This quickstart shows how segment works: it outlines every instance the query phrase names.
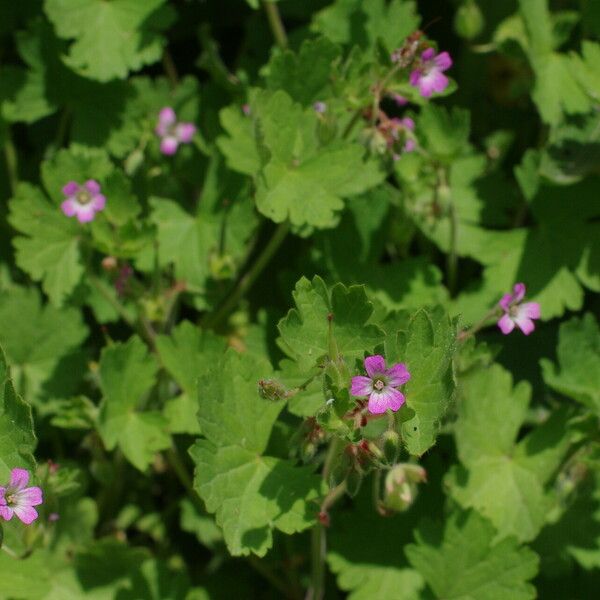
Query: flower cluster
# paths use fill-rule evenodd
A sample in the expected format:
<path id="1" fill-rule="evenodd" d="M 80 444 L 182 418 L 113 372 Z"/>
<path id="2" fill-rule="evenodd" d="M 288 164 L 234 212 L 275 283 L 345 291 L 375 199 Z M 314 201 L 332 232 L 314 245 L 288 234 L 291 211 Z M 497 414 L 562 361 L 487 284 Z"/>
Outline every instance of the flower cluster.
<path id="1" fill-rule="evenodd" d="M 535 330 L 535 326 L 533 321 L 540 318 L 541 314 L 539 303 L 533 302 L 522 303 L 526 293 L 526 287 L 524 283 L 518 283 L 514 285 L 512 294 L 508 293 L 504 295 L 498 303 L 504 314 L 498 321 L 498 325 L 502 333 L 506 335 L 513 331 L 516 325 L 526 336 Z"/>
<path id="2" fill-rule="evenodd" d="M 170 107 L 165 107 L 159 112 L 158 121 L 154 132 L 161 138 L 160 145 L 160 151 L 165 155 L 174 155 L 180 144 L 191 142 L 196 131 L 196 127 L 193 123 L 185 122 L 178 122 L 174 109 Z"/>
<path id="3" fill-rule="evenodd" d="M 29 525 L 38 518 L 38 514 L 34 506 L 42 505 L 43 499 L 42 490 L 38 487 L 27 487 L 29 482 L 29 472 L 24 469 L 16 468 L 11 470 L 11 475 L 9 483 L 5 486 L 0 486 L 0 515 L 4 520 L 9 521 L 15 515 L 25 524 Z"/>
<path id="4" fill-rule="evenodd" d="M 101 194 L 101 188 L 99 183 L 94 180 L 88 180 L 82 186 L 74 181 L 70 181 L 61 189 L 66 198 L 61 204 L 61 208 L 64 214 L 68 217 L 76 217 L 80 223 L 84 223 L 93 221 L 96 213 L 104 209 L 106 204 L 106 200 L 105 196 Z"/>
<path id="5" fill-rule="evenodd" d="M 364 366 L 368 376 L 356 376 L 352 378 L 351 394 L 356 397 L 368 397 L 368 411 L 373 414 L 384 414 L 388 408 L 395 412 L 405 403 L 405 396 L 397 388 L 409 381 L 410 375 L 405 364 L 397 363 L 386 369 L 385 359 L 380 355 L 365 357 Z"/>

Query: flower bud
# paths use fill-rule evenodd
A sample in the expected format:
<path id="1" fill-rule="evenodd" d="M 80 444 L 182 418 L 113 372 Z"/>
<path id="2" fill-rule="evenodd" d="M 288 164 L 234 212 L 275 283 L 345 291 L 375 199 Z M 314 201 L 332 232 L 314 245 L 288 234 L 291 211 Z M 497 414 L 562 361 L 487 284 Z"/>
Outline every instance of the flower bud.
<path id="1" fill-rule="evenodd" d="M 412 505 L 416 498 L 418 493 L 418 484 L 426 480 L 426 473 L 424 469 L 418 465 L 402 463 L 395 466 L 388 472 L 385 482 L 383 504 L 386 509 L 397 511 L 403 511 L 408 509 Z"/>
<path id="2" fill-rule="evenodd" d="M 455 15 L 454 22 L 454 28 L 457 34 L 464 39 L 471 40 L 478 36 L 482 31 L 485 25 L 485 21 L 482 13 L 475 0 L 466 0 L 458 9 Z"/>
<path id="3" fill-rule="evenodd" d="M 285 388 L 277 381 L 270 379 L 261 379 L 258 383 L 258 388 L 259 394 L 262 398 L 273 401 L 277 401 L 286 398 L 287 392 Z"/>

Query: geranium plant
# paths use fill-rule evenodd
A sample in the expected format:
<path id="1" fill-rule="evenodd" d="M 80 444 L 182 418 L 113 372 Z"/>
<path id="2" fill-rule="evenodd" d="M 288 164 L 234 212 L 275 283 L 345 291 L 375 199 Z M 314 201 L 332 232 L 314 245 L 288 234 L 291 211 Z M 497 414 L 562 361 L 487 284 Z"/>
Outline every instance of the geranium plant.
<path id="1" fill-rule="evenodd" d="M 0 117 L 2 225 L 0 252 L 0 596 L 8 600 L 265 598 L 370 600 L 595 598 L 600 566 L 600 414 L 599 247 L 600 25 L 595 2 L 370 0 L 175 2 L 163 0 L 31 0 L 5 4 L 0 11 Z"/>

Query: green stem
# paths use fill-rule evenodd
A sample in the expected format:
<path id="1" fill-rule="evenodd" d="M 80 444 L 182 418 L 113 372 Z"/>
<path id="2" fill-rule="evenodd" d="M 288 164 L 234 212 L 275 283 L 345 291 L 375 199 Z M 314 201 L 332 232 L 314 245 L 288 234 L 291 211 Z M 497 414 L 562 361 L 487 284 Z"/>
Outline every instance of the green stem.
<path id="1" fill-rule="evenodd" d="M 6 137 L 4 147 L 5 158 L 9 183 L 12 195 L 16 194 L 19 179 L 18 170 L 18 158 L 12 138 L 10 128 L 7 126 L 6 133 Z"/>
<path id="2" fill-rule="evenodd" d="M 325 575 L 326 537 L 326 533 L 324 525 L 319 522 L 313 528 L 311 532 L 311 583 L 310 588 L 307 594 L 307 600 L 320 600 L 324 597 Z M 339 450 L 340 445 L 344 442 L 339 438 L 335 437 L 331 440 L 324 463 L 322 474 L 324 481 L 328 483 L 334 460 Z M 325 513 L 344 493 L 346 489 L 346 481 L 331 489 L 325 497 L 320 507 L 320 512 Z"/>
<path id="3" fill-rule="evenodd" d="M 163 67 L 170 83 L 173 88 L 177 87 L 179 78 L 177 70 L 175 64 L 169 51 L 165 48 L 162 59 Z"/>
<path id="4" fill-rule="evenodd" d="M 278 226 L 268 243 L 261 252 L 252 266 L 238 281 L 234 288 L 225 301 L 215 313 L 207 316 L 202 324 L 205 327 L 215 327 L 223 321 L 237 305 L 243 296 L 247 293 L 279 248 L 287 235 L 289 228 L 288 222 L 284 222 Z"/>
<path id="5" fill-rule="evenodd" d="M 498 313 L 498 308 L 494 307 L 479 321 L 469 329 L 462 331 L 457 334 L 457 340 L 462 342 L 471 337 L 486 325 L 487 321 L 491 319 L 492 317 L 496 317 Z"/>
<path id="6" fill-rule="evenodd" d="M 126 309 L 104 286 L 102 282 L 93 275 L 89 274 L 87 280 L 98 292 L 115 310 L 124 321 L 128 324 L 130 328 L 137 332 L 151 347 L 154 347 L 154 336 L 152 330 L 147 327 L 144 323 L 138 322 L 134 319 Z"/>
<path id="7" fill-rule="evenodd" d="M 457 236 L 458 224 L 456 212 L 453 202 L 450 201 L 449 211 L 450 213 L 450 250 L 447 259 L 447 270 L 448 286 L 451 298 L 455 296 L 457 287 L 458 267 L 457 240 Z"/>
<path id="8" fill-rule="evenodd" d="M 262 4 L 267 16 L 272 33 L 276 42 L 280 48 L 285 49 L 288 47 L 288 42 L 286 32 L 277 6 L 269 0 L 264 0 Z"/>

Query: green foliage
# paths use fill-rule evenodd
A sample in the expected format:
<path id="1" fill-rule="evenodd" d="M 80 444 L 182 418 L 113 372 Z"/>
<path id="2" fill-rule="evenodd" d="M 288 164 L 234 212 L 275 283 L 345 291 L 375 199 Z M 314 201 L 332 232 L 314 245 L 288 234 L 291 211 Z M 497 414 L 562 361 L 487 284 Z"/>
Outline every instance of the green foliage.
<path id="1" fill-rule="evenodd" d="M 128 0 L 119 0 L 109 3 L 98 0 L 78 0 L 74 2 L 62 0 L 46 0 L 45 5 L 46 14 L 54 26 L 59 37 L 73 41 L 65 60 L 70 67 L 88 77 L 101 81 L 107 81 L 117 78 L 125 78 L 130 70 L 136 70 L 159 59 L 165 42 L 159 32 L 167 27 L 172 21 L 173 13 L 165 4 L 164 0 L 151 0 L 142 4 Z"/>
<path id="2" fill-rule="evenodd" d="M 455 426 L 455 438 L 461 465 L 453 468 L 448 477 L 452 495 L 462 506 L 475 508 L 493 522 L 500 537 L 513 536 L 522 541 L 529 541 L 535 538 L 546 521 L 556 495 L 547 486 L 548 481 L 556 471 L 570 446 L 571 436 L 567 427 L 566 411 L 557 411 L 544 423 L 529 433 L 517 443 L 517 438 L 526 416 L 530 398 L 530 386 L 523 381 L 513 388 L 511 375 L 498 365 L 493 365 L 487 369 L 476 371 L 461 379 L 457 422 Z"/>
<path id="3" fill-rule="evenodd" d="M 600 560 L 600 334 L 597 317 L 600 286 L 600 13 L 596 2 L 370 0 L 171 2 L 164 0 L 26 0 L 0 3 L 0 347 L 0 596 L 8 600 L 276 598 L 427 599 L 595 598 Z M 25 468 L 44 496 L 35 521 L 27 525 L 5 507 L 35 494 L 15 495 L 7 484 L 14 468 Z M 64 206 L 66 183 L 96 181 L 106 202 L 79 192 Z M 524 298 L 505 299 L 523 284 Z M 371 371 L 382 357 L 386 372 Z M 508 318 L 518 325 L 504 336 Z"/>
<path id="4" fill-rule="evenodd" d="M 600 410 L 600 331 L 597 321 L 593 315 L 588 313 L 581 318 L 574 318 L 560 325 L 559 340 L 557 349 L 558 367 L 554 365 L 548 359 L 542 359 L 541 364 L 545 382 L 556 391 L 584 404 L 597 414 Z"/>
<path id="5" fill-rule="evenodd" d="M 276 528 L 288 534 L 303 530 L 314 524 L 315 515 L 311 509 L 311 503 L 319 494 L 319 480 L 311 467 L 297 467 L 290 461 L 264 455 L 272 428 L 284 405 L 259 398 L 256 384 L 252 379 L 257 372 L 267 376 L 271 370 L 267 362 L 254 359 L 250 356 L 239 356 L 230 350 L 221 359 L 208 367 L 198 383 L 200 398 L 199 420 L 201 429 L 207 440 L 200 440 L 189 450 L 195 465 L 195 487 L 210 512 L 216 512 L 216 519 L 223 532 L 229 551 L 234 555 L 245 555 L 252 552 L 262 557 L 272 545 L 272 529 Z"/>
<path id="6" fill-rule="evenodd" d="M 484 519 L 473 512 L 457 513 L 450 516 L 443 528 L 431 521 L 424 521 L 415 532 L 416 544 L 407 546 L 406 551 L 410 564 L 419 571 L 436 597 L 470 600 L 499 600 L 505 597 L 506 590 L 510 590 L 511 597 L 525 600 L 535 598 L 535 590 L 529 582 L 536 574 L 538 562 L 537 555 L 526 547 L 520 548 L 513 538 L 494 543 L 494 528 Z"/>
<path id="7" fill-rule="evenodd" d="M 154 359 L 150 356 L 139 338 L 133 337 L 126 343 L 117 343 L 104 349 L 101 356 L 99 369 L 100 385 L 103 395 L 98 422 L 99 432 L 107 448 L 111 450 L 118 446 L 129 461 L 140 470 L 144 470 L 151 462 L 156 451 L 170 447 L 170 438 L 166 431 L 166 421 L 158 411 L 150 410 L 140 410 L 146 395 L 154 383 L 157 367 Z"/>
<path id="8" fill-rule="evenodd" d="M 33 429 L 33 421 L 30 407 L 15 391 L 6 360 L 4 352 L 0 349 L 0 415 L 0 477 L 3 482 L 8 479 L 11 469 L 17 467 L 29 469 L 34 468 L 35 462 L 32 454 L 35 448 L 36 440 Z"/>

